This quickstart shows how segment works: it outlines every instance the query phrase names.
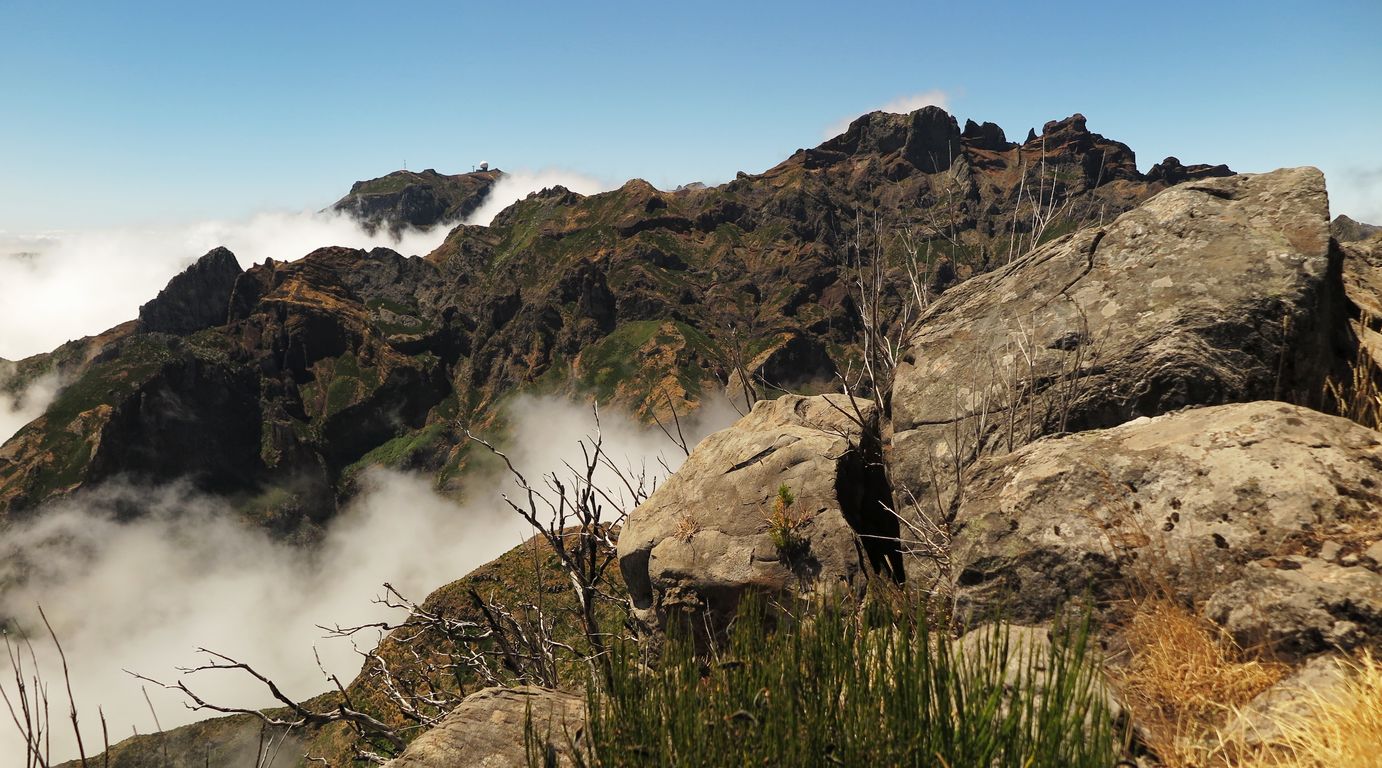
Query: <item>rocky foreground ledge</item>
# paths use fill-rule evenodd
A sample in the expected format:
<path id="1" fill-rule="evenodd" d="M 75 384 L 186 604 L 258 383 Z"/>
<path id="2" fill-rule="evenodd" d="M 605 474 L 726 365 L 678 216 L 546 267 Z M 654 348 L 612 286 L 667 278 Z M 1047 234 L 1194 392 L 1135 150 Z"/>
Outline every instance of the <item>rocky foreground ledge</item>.
<path id="1" fill-rule="evenodd" d="M 940 597 L 963 627 L 998 615 L 1040 629 L 1080 599 L 1092 599 L 1106 621 L 1103 642 L 1112 652 L 1122 642 L 1119 610 L 1132 597 L 1154 595 L 1187 605 L 1246 648 L 1264 649 L 1293 670 L 1246 706 L 1237 728 L 1265 732 L 1273 712 L 1299 698 L 1303 679 L 1321 691 L 1339 683 L 1348 653 L 1382 646 L 1382 432 L 1323 412 L 1327 381 L 1369 361 L 1358 306 L 1378 299 L 1362 290 L 1371 268 L 1359 249 L 1331 239 L 1322 175 L 1310 168 L 1266 174 L 1199 181 L 1164 192 L 1104 227 L 1080 231 L 947 293 L 920 325 L 887 410 L 862 402 L 859 422 L 844 396 L 786 397 L 758 403 L 738 424 L 703 440 L 679 472 L 631 516 L 618 542 L 621 564 L 637 614 L 654 633 L 675 620 L 723 622 L 750 592 L 801 597 L 863 589 L 878 576 L 910 580 Z M 795 563 L 781 558 L 762 517 L 780 485 L 799 490 L 807 552 Z M 923 546 L 908 546 L 908 523 L 936 533 Z M 884 442 L 871 453 L 864 435 L 873 419 Z M 487 714 L 470 727 L 484 732 L 498 722 Z M 895 540 L 880 551 L 880 534 L 891 530 Z"/>

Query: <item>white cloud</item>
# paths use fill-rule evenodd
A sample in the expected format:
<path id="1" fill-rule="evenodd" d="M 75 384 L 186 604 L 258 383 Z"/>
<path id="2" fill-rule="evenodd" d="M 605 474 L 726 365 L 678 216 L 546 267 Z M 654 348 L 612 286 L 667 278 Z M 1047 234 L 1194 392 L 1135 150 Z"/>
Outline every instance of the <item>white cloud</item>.
<path id="1" fill-rule="evenodd" d="M 824 138 L 832 138 L 845 132 L 851 122 L 862 114 L 873 111 L 906 114 L 926 106 L 936 106 L 944 109 L 948 108 L 949 95 L 944 90 L 933 89 L 912 94 L 897 97 L 882 105 L 851 116 L 841 118 L 826 128 L 824 132 Z"/>
<path id="2" fill-rule="evenodd" d="M 615 188 L 619 185 L 571 171 L 550 168 L 537 171 L 521 170 L 504 173 L 487 196 L 481 206 L 466 219 L 467 224 L 489 225 L 497 214 L 514 203 L 523 199 L 533 192 L 559 185 L 581 194 L 589 195 Z"/>
<path id="3" fill-rule="evenodd" d="M 24 426 L 42 414 L 55 397 L 60 389 L 60 384 L 56 373 L 51 373 L 39 377 L 14 396 L 0 390 L 0 446 Z M 0 387 L 3 387 L 11 372 L 12 363 L 0 362 Z"/>
<path id="4" fill-rule="evenodd" d="M 0 358 L 18 359 L 50 350 L 67 341 L 100 332 L 137 316 L 138 307 L 154 297 L 169 279 L 212 248 L 222 245 L 232 250 L 245 268 L 268 258 L 283 261 L 295 260 L 320 247 L 336 245 L 361 248 L 388 247 L 408 255 L 425 255 L 442 242 L 451 227 L 443 224 L 428 230 L 410 230 L 396 241 L 384 230 L 371 235 L 345 214 L 302 212 L 261 214 L 239 221 L 210 221 L 175 227 L 11 235 L 0 234 Z"/>
<path id="5" fill-rule="evenodd" d="M 222 245 L 234 252 L 244 268 L 271 258 L 280 261 L 293 261 L 322 246 L 343 246 L 361 248 L 388 247 L 407 255 L 424 255 L 440 245 L 453 226 L 445 224 L 425 230 L 406 230 L 397 241 L 383 228 L 372 235 L 346 214 L 309 212 L 273 212 L 234 221 L 211 221 L 161 228 L 136 228 L 17 235 L 0 232 L 0 358 L 18 359 L 50 350 L 67 341 L 98 333 L 137 316 L 138 307 L 154 297 L 169 279 L 211 249 Z M 618 186 L 577 173 L 558 169 L 506 172 L 467 223 L 489 224 L 496 213 L 536 191 L 559 184 L 582 194 L 592 194 Z"/>
<path id="6" fill-rule="evenodd" d="M 101 743 L 97 708 L 104 710 L 113 739 L 155 730 L 138 681 L 121 671 L 127 668 L 163 680 L 177 679 L 176 668 L 204 661 L 193 651 L 200 646 L 233 656 L 270 675 L 290 696 L 306 698 L 328 689 L 314 658 L 314 645 L 325 669 L 349 681 L 361 664 L 349 641 L 324 639 L 318 625 L 353 625 L 404 618 L 370 602 L 385 580 L 415 600 L 515 546 L 531 532 L 499 499 L 499 492 L 514 489 L 506 477 L 469 477 L 464 507 L 435 493 L 424 478 L 377 469 L 364 478 L 364 492 L 330 524 L 322 544 L 310 550 L 288 546 L 239 521 L 225 505 L 176 485 L 153 489 L 114 485 L 45 508 L 28 522 L 8 528 L 0 542 L 0 584 L 12 585 L 0 597 L 0 617 L 12 617 L 32 632 L 37 627 L 35 605 L 42 604 L 65 648 L 87 746 Z M 522 396 L 511 405 L 511 457 L 533 482 L 544 472 L 582 461 L 578 441 L 594 428 L 590 409 L 566 401 Z M 602 413 L 605 444 L 614 460 L 644 467 L 655 477 L 680 464 L 683 455 L 660 434 L 617 412 Z M 210 701 L 253 708 L 272 704 L 262 687 L 242 674 L 195 675 L 187 682 Z M 53 649 L 36 640 L 53 704 L 54 756 L 75 756 L 70 730 L 63 722 L 66 702 Z M 208 715 L 187 710 L 179 695 L 149 688 L 161 725 L 170 728 Z M 731 421 L 724 409 L 708 409 L 689 434 L 692 440 Z M 18 735 L 6 720 L 0 727 L 0 756 L 22 753 Z M 13 696 L 13 680 L 0 657 L 0 684 Z M 144 513 L 138 519 L 123 522 L 116 513 L 133 505 Z"/>
<path id="7" fill-rule="evenodd" d="M 1369 224 L 1382 225 L 1382 167 L 1367 167 L 1356 166 L 1344 168 L 1336 172 L 1331 168 L 1324 168 L 1327 176 L 1332 216 L 1347 215 L 1354 220 Z"/>

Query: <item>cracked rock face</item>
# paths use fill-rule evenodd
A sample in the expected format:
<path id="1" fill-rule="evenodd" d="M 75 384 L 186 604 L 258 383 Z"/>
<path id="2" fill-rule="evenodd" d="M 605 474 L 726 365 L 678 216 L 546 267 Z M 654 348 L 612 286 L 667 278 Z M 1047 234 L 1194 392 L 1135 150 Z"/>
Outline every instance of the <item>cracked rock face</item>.
<path id="1" fill-rule="evenodd" d="M 1302 401 L 1319 395 L 1323 378 L 1341 357 L 1331 348 L 1344 321 L 1333 268 L 1323 175 L 1311 167 L 1262 174 L 1198 180 L 1165 191 L 1107 225 L 1064 236 L 1014 263 L 951 289 L 929 313 L 898 370 L 893 400 L 891 474 L 899 498 L 940 498 L 943 512 L 953 493 L 954 466 L 1015 449 L 1041 435 L 1106 427 L 1188 406 L 1288 397 Z"/>
<path id="2" fill-rule="evenodd" d="M 956 603 L 963 613 L 978 614 L 997 609 L 1016 620 L 1041 621 L 1055 615 L 1067 600 L 1086 594 L 1099 599 L 1115 599 L 1165 589 L 1200 606 L 1247 648 L 1266 643 L 1289 658 L 1353 645 L 1382 633 L 1382 568 L 1367 555 L 1382 538 L 1382 434 L 1337 417 L 1283 403 L 1266 401 L 1187 410 L 1118 427 L 1039 441 L 1008 455 L 980 461 L 974 468 L 955 518 L 951 555 Z"/>
<path id="3" fill-rule="evenodd" d="M 182 335 L 224 324 L 227 319 L 231 293 L 238 278 L 243 272 L 234 254 L 224 247 L 217 247 L 203 256 L 181 273 L 172 278 L 159 295 L 139 308 L 139 328 L 143 331 L 158 331 Z"/>
<path id="4" fill-rule="evenodd" d="M 808 397 L 790 395 L 756 403 L 751 413 L 731 427 L 705 438 L 676 473 L 630 516 L 619 536 L 620 565 L 637 613 L 650 626 L 660 626 L 673 615 L 727 617 L 750 590 L 770 594 L 829 594 L 862 588 L 868 572 L 897 566 L 897 556 L 874 546 L 885 537 L 897 538 L 897 523 L 879 504 L 888 496 L 877 464 L 859 447 L 861 428 L 846 414 L 853 412 L 847 398 L 839 395 Z M 804 551 L 794 556 L 781 552 L 773 541 L 768 519 L 780 486 L 787 486 L 797 501 L 792 512 L 805 521 L 800 533 L 806 542 Z M 866 421 L 878 418 L 874 404 L 861 400 L 861 414 Z"/>

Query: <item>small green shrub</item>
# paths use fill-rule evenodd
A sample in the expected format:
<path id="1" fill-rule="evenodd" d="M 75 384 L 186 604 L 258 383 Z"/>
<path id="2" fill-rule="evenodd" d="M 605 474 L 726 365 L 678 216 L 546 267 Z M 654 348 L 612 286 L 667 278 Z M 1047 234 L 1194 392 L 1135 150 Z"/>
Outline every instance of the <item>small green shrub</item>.
<path id="1" fill-rule="evenodd" d="M 784 484 L 779 487 L 771 509 L 766 518 L 771 539 L 781 558 L 787 562 L 795 562 L 807 553 L 810 543 L 804 531 L 811 518 L 805 511 L 796 508 L 796 500 L 789 487 Z"/>

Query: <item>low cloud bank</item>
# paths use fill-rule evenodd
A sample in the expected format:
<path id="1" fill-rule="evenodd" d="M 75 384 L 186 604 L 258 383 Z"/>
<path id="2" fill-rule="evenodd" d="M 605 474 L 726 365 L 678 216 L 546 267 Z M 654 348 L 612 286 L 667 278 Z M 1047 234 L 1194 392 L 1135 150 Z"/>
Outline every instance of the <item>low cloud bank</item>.
<path id="1" fill-rule="evenodd" d="M 425 254 L 442 242 L 450 228 L 443 225 L 428 230 L 407 232 L 397 241 L 384 230 L 370 235 L 357 222 L 341 213 L 264 213 L 243 220 L 202 222 L 179 227 L 68 232 L 16 236 L 0 233 L 0 356 L 14 360 L 53 349 L 69 340 L 101 332 L 136 317 L 139 305 L 153 298 L 169 279 L 211 249 L 222 245 L 232 250 L 245 268 L 266 259 L 295 260 L 320 247 L 336 245 L 361 248 L 388 247 L 408 255 Z"/>
<path id="2" fill-rule="evenodd" d="M 213 247 L 224 246 L 235 252 L 243 268 L 268 259 L 293 261 L 322 246 L 342 246 L 360 248 L 388 247 L 406 255 L 425 255 L 443 242 L 453 225 L 444 224 L 425 230 L 408 229 L 397 240 L 384 229 L 371 234 L 345 213 L 303 211 L 264 213 L 240 220 L 202 222 L 180 226 L 24 234 L 0 233 L 0 357 L 13 360 L 48 351 L 69 340 L 92 335 L 136 317 L 139 306 L 154 297 L 167 281 Z M 533 192 L 559 184 L 586 195 L 615 186 L 575 172 L 547 169 L 539 171 L 520 170 L 504 175 L 467 223 L 489 224 L 496 213 Z"/>
<path id="3" fill-rule="evenodd" d="M 138 681 L 121 671 L 127 668 L 163 680 L 177 679 L 176 667 L 199 663 L 198 646 L 237 657 L 272 677 L 291 696 L 306 698 L 328 689 L 313 655 L 315 647 L 325 669 L 349 681 L 361 664 L 347 640 L 323 639 L 318 625 L 352 625 L 404 618 L 370 602 L 386 580 L 414 599 L 510 549 L 532 533 L 503 503 L 498 493 L 514 489 L 507 477 L 472 477 L 465 507 L 436 494 L 425 478 L 377 469 L 364 478 L 364 492 L 331 524 L 321 545 L 310 551 L 275 542 L 258 529 L 244 526 L 224 504 L 177 485 L 151 489 L 113 484 L 41 511 L 32 521 L 7 530 L 0 544 L 0 584 L 11 585 L 0 597 L 0 614 L 32 632 L 40 630 L 35 605 L 43 606 L 66 650 L 87 746 L 101 743 L 97 707 L 103 708 L 114 740 L 156 730 Z M 580 440 L 595 428 L 590 409 L 567 401 L 522 397 L 513 404 L 508 452 L 530 481 L 567 463 L 581 466 Z M 663 435 L 614 412 L 601 414 L 606 449 L 616 462 L 646 467 L 652 477 L 662 476 L 684 457 Z M 255 708 L 273 704 L 262 688 L 244 675 L 224 672 L 193 676 L 188 682 L 210 701 Z M 70 729 L 62 721 L 66 708 L 57 660 L 48 644 L 35 640 L 53 703 L 54 755 L 75 756 Z M 208 715 L 186 710 L 179 696 L 152 687 L 148 690 L 163 727 L 173 727 Z M 707 409 L 688 430 L 690 440 L 728 424 L 734 414 L 727 407 Z M 16 731 L 0 725 L 0 754 L 16 757 L 24 749 Z M 117 519 L 116 507 L 136 503 L 145 513 L 131 522 Z M 12 675 L 0 668 L 0 683 L 13 695 Z"/>
<path id="4" fill-rule="evenodd" d="M 546 169 L 538 171 L 519 170 L 505 173 L 495 185 L 480 207 L 467 218 L 465 223 L 488 226 L 499 212 L 532 193 L 555 186 L 563 186 L 577 193 L 588 195 L 612 189 L 617 185 L 575 172 L 556 169 Z"/>
<path id="5" fill-rule="evenodd" d="M 9 379 L 13 374 L 13 364 L 0 360 L 0 446 L 24 426 L 42 414 L 56 396 L 60 388 L 58 376 L 54 373 L 41 376 L 15 394 L 4 391 Z"/>

